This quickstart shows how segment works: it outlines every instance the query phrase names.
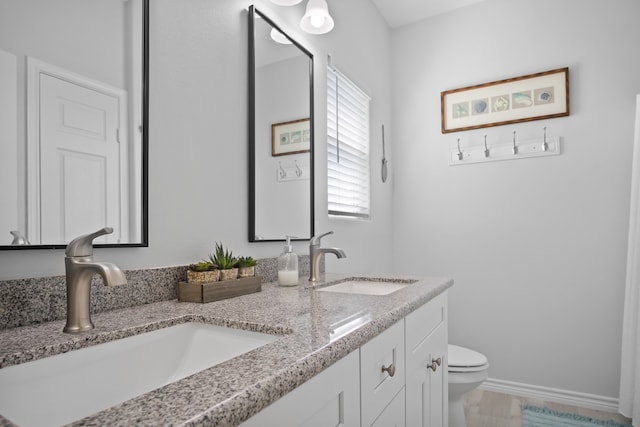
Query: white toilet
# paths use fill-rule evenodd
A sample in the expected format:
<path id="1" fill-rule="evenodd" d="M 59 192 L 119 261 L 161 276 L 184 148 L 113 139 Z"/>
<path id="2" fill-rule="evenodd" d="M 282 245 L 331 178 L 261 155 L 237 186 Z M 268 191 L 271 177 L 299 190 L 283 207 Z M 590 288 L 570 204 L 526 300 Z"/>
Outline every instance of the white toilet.
<path id="1" fill-rule="evenodd" d="M 466 427 L 466 421 L 464 412 L 463 395 L 479 386 L 487 377 L 489 364 L 487 358 L 482 354 L 464 347 L 449 344 L 448 349 L 448 387 L 449 409 L 449 427 Z"/>

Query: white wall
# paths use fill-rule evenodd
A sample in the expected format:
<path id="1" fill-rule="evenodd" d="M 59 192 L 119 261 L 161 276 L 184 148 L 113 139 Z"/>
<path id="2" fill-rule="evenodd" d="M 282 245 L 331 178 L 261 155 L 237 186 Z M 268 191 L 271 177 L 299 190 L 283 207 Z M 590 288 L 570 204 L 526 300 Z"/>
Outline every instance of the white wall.
<path id="1" fill-rule="evenodd" d="M 6 236 L 0 236 L 0 244 L 11 244 L 12 240 L 8 231 L 20 230 L 20 223 L 18 217 L 18 207 L 19 203 L 17 177 L 18 172 L 17 163 L 18 157 L 17 142 L 17 101 L 18 97 L 17 72 L 17 55 L 0 49 L 0 184 L 0 198 L 3 204 L 3 209 L 0 209 L 0 227 L 4 229 Z"/>
<path id="2" fill-rule="evenodd" d="M 634 0 L 599 1 L 595 0 L 491 0 L 394 31 L 392 35 L 392 57 L 396 191 L 394 195 L 394 261 L 395 271 L 454 277 L 450 301 L 450 341 L 476 349 L 489 356 L 491 378 L 612 397 L 618 394 L 620 350 L 635 94 L 640 92 L 640 58 L 638 54 L 640 3 Z M 440 91 L 558 68 L 570 67 L 571 117 L 567 117 L 442 135 L 440 131 Z M 448 167 L 447 156 L 460 137 L 462 146 L 480 146 L 486 133 L 489 141 L 509 142 L 515 129 L 520 139 L 540 138 L 545 125 L 549 136 L 562 136 L 561 156 Z"/>
<path id="3" fill-rule="evenodd" d="M 96 249 L 96 258 L 115 262 L 124 269 L 184 264 L 201 259 L 213 250 L 215 241 L 221 241 L 236 253 L 256 257 L 278 256 L 283 246 L 278 243 L 247 243 L 247 8 L 251 2 L 247 0 L 152 0 L 151 5 L 149 204 L 149 248 Z M 344 247 L 348 259 L 327 262 L 330 270 L 388 272 L 391 268 L 391 185 L 374 181 L 372 190 L 374 219 L 370 222 L 329 221 L 326 215 L 326 54 L 332 52 L 336 64 L 373 96 L 372 122 L 375 127 L 390 120 L 390 32 L 370 0 L 351 0 L 347 2 L 331 2 L 330 7 L 336 19 L 336 29 L 327 35 L 311 36 L 301 32 L 297 25 L 304 11 L 305 3 L 292 8 L 277 7 L 267 0 L 261 0 L 254 3 L 315 55 L 316 125 L 316 228 L 318 232 L 334 229 L 336 234 L 324 240 L 323 244 Z M 40 276 L 63 273 L 64 250 L 0 251 L 0 279 Z M 374 138 L 373 159 L 381 158 L 380 138 Z M 307 243 L 295 243 L 294 250 L 300 254 L 308 253 Z"/>
<path id="4" fill-rule="evenodd" d="M 126 58 L 123 52 L 125 45 L 125 17 L 126 4 L 121 2 L 98 2 L 88 3 L 81 0 L 56 0 L 55 2 L 38 0 L 3 0 L 0 10 L 0 47 L 20 57 L 19 71 L 23 70 L 25 56 L 29 56 L 87 77 L 121 88 L 126 87 Z M 103 37 L 110 32 L 111 37 Z"/>

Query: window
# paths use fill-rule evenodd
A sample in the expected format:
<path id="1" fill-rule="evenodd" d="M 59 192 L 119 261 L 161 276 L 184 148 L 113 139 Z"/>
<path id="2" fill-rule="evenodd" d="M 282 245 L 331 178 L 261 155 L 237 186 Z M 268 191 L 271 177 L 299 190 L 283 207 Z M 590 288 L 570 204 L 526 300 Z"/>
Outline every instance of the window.
<path id="1" fill-rule="evenodd" d="M 333 67 L 329 66 L 327 71 L 328 161 L 328 213 L 332 216 L 359 218 L 370 218 L 370 172 L 369 149 L 370 107 L 370 98 L 349 79 Z"/>

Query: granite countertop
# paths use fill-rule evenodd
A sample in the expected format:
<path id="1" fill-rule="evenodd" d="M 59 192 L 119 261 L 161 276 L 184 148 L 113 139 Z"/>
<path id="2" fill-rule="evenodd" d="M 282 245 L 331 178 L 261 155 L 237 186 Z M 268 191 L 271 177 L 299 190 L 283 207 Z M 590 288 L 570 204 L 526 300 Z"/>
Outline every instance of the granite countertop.
<path id="1" fill-rule="evenodd" d="M 278 335 L 279 339 L 242 355 L 73 423 L 78 426 L 178 425 L 201 426 L 233 426 L 237 425 L 336 362 L 451 286 L 453 281 L 443 278 L 401 278 L 413 283 L 389 295 L 378 296 L 325 292 L 315 290 L 353 276 L 327 275 L 315 287 L 303 286 L 284 288 L 274 283 L 263 283 L 262 292 L 207 304 L 166 301 L 91 315 L 95 330 L 77 335 L 62 334 L 64 321 L 56 321 L 0 331 L 0 367 L 5 367 L 176 324 L 192 321 L 203 322 Z M 357 313 L 365 313 L 369 322 L 338 338 L 332 332 L 334 326 Z M 8 421 L 0 416 L 0 425 L 11 425 Z"/>

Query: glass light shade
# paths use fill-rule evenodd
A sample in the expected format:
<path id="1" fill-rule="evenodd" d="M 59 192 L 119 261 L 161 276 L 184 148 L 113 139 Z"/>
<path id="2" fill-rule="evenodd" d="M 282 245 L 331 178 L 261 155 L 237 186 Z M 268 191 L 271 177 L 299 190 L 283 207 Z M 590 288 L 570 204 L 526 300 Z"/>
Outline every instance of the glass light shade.
<path id="1" fill-rule="evenodd" d="M 275 28 L 272 28 L 271 33 L 270 31 L 270 36 L 272 40 L 280 44 L 292 44 L 292 42 L 285 36 L 279 31 Z"/>
<path id="2" fill-rule="evenodd" d="M 297 4 L 301 2 L 303 0 L 271 0 L 271 2 L 277 5 L 284 6 L 292 6 Z"/>
<path id="3" fill-rule="evenodd" d="M 307 4 L 305 15 L 303 17 L 300 22 L 300 27 L 306 32 L 312 34 L 325 34 L 332 30 L 334 26 L 333 18 L 330 16 L 327 4 L 325 0 L 309 0 Z"/>

